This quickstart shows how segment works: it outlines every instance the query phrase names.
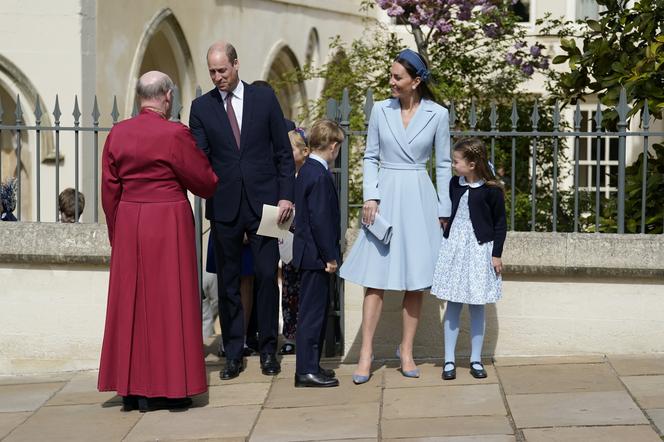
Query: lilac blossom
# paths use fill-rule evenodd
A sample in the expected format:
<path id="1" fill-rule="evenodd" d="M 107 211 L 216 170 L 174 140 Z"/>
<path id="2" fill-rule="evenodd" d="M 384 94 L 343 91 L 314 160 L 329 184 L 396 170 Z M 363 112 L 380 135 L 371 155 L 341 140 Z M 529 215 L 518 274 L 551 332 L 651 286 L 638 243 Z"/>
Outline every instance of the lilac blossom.
<path id="1" fill-rule="evenodd" d="M 543 54 L 544 46 L 538 43 L 527 48 L 527 44 L 511 31 L 510 22 L 506 19 L 505 8 L 515 4 L 515 0 L 375 0 L 378 6 L 387 12 L 389 16 L 398 18 L 400 22 L 409 24 L 413 29 L 425 27 L 433 31 L 431 35 L 431 42 L 442 44 L 460 36 L 470 41 L 477 37 L 495 40 L 505 39 L 512 46 L 504 56 L 505 62 L 526 76 L 532 76 L 535 69 L 548 69 L 549 65 L 548 57 Z"/>
<path id="2" fill-rule="evenodd" d="M 533 75 L 534 71 L 534 69 L 533 65 L 529 64 L 525 64 L 521 66 L 521 68 L 522 72 L 528 76 L 529 76 Z"/>

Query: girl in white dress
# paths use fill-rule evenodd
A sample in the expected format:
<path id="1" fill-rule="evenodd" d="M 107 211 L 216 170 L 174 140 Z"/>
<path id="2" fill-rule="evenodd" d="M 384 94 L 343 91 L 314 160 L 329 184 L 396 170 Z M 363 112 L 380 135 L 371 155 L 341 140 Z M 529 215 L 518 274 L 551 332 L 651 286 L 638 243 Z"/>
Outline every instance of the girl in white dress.
<path id="1" fill-rule="evenodd" d="M 495 176 L 488 160 L 485 146 L 479 139 L 470 138 L 459 141 L 453 148 L 453 167 L 457 175 L 450 180 L 450 196 L 452 203 L 452 213 L 443 235 L 438 259 L 435 269 L 431 293 L 437 297 L 447 301 L 444 322 L 445 363 L 442 376 L 445 381 L 456 378 L 455 350 L 459 329 L 459 319 L 463 305 L 468 303 L 471 317 L 471 344 L 470 373 L 477 378 L 486 378 L 486 372 L 481 362 L 481 355 L 485 329 L 484 304 L 495 303 L 501 296 L 502 251 L 506 235 L 506 219 L 503 187 Z"/>

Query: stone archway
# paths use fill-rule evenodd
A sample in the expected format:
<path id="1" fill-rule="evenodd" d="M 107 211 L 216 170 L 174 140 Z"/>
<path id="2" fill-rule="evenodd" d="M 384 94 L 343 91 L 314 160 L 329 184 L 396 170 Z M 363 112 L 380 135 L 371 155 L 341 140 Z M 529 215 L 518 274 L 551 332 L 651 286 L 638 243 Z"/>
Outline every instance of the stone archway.
<path id="1" fill-rule="evenodd" d="M 286 44 L 278 44 L 272 52 L 271 62 L 267 71 L 266 80 L 273 85 L 278 85 L 276 88 L 276 94 L 285 117 L 295 121 L 299 119 L 302 108 L 307 101 L 307 96 L 305 87 L 303 83 L 294 84 L 290 82 L 286 84 L 282 80 L 284 74 L 300 69 L 300 65 L 293 51 Z"/>
<path id="2" fill-rule="evenodd" d="M 307 43 L 307 47 L 305 55 L 305 64 L 311 65 L 313 67 L 318 67 L 320 60 L 320 41 L 317 29 L 316 28 L 312 28 L 309 33 Z"/>
<path id="3" fill-rule="evenodd" d="M 33 194 L 36 184 L 34 171 L 41 165 L 37 163 L 35 152 L 36 138 L 35 130 L 20 130 L 21 155 L 19 164 L 17 153 L 18 130 L 14 129 L 0 130 L 0 181 L 6 181 L 9 177 L 17 178 L 19 173 L 21 180 L 21 197 L 14 215 L 18 215 L 20 206 L 20 219 L 26 221 L 36 221 L 36 199 Z M 25 74 L 14 64 L 14 63 L 0 54 L 0 106 L 2 110 L 1 120 L 3 125 L 13 126 L 17 124 L 16 109 L 19 99 L 22 112 L 20 124 L 30 126 L 35 124 L 34 110 L 38 99 L 42 110 L 41 125 L 51 126 L 50 117 L 46 112 L 46 107 L 40 99 L 35 87 Z M 40 147 L 40 162 L 48 162 L 54 155 L 53 139 L 51 134 L 42 131 Z M 42 207 L 41 214 L 46 214 Z M 42 181 L 42 190 L 45 185 Z"/>
<path id="4" fill-rule="evenodd" d="M 169 8 L 165 8 L 156 14 L 150 21 L 141 39 L 133 60 L 128 89 L 126 115 L 130 114 L 136 104 L 135 87 L 137 79 L 144 73 L 151 70 L 159 70 L 170 76 L 180 92 L 180 104 L 183 106 L 180 115 L 185 122 L 189 109 L 188 104 L 193 100 L 195 92 L 195 72 L 190 49 L 182 29 L 174 14 Z"/>

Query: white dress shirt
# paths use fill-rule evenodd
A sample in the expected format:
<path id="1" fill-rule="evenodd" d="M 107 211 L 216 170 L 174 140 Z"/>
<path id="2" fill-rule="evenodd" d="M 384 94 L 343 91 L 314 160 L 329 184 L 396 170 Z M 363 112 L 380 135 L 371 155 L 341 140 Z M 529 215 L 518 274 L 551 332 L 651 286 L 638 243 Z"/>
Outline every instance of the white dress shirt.
<path id="1" fill-rule="evenodd" d="M 237 86 L 232 92 L 232 104 L 234 112 L 236 116 L 239 129 L 242 130 L 243 103 L 244 91 L 244 86 L 242 81 L 240 80 Z M 226 95 L 227 97 L 228 92 L 219 90 L 225 109 L 227 108 Z"/>
<path id="2" fill-rule="evenodd" d="M 313 153 L 312 152 L 309 156 L 309 158 L 310 158 L 317 161 L 323 165 L 327 169 L 325 170 L 329 170 L 329 167 L 327 162 L 321 157 Z"/>

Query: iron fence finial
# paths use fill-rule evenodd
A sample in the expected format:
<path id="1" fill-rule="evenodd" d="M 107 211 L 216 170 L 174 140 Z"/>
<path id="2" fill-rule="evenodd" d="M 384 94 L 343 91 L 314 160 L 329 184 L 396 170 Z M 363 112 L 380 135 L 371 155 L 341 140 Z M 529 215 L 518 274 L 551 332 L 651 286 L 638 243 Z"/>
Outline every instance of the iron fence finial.
<path id="1" fill-rule="evenodd" d="M 77 95 L 75 95 L 75 100 L 74 109 L 72 114 L 74 117 L 74 125 L 77 126 L 79 125 L 79 119 L 81 115 L 81 114 L 78 103 Z"/>
<path id="2" fill-rule="evenodd" d="M 17 95 L 16 108 L 15 112 L 16 122 L 17 125 L 22 124 L 20 123 L 24 120 L 22 119 L 23 113 L 19 95 Z"/>
<path id="3" fill-rule="evenodd" d="M 36 125 L 40 125 L 41 121 L 41 118 L 43 114 L 40 103 L 40 97 L 38 94 L 36 97 L 36 103 L 35 110 L 34 112 Z"/>
<path id="4" fill-rule="evenodd" d="M 646 98 L 644 101 L 644 108 L 642 113 L 643 125 L 644 130 L 649 130 L 650 114 L 649 110 L 648 101 Z"/>
<path id="5" fill-rule="evenodd" d="M 97 97 L 95 94 L 94 99 L 93 106 L 93 110 L 91 115 L 93 118 L 93 125 L 98 126 L 99 122 L 100 113 L 99 110 Z"/>
<path id="6" fill-rule="evenodd" d="M 365 124 L 367 124 L 367 126 L 370 119 L 374 104 L 373 97 L 373 93 L 371 88 L 369 88 L 367 92 L 364 109 L 365 119 Z"/>
<path id="7" fill-rule="evenodd" d="M 491 100 L 490 113 L 490 118 L 491 130 L 495 132 L 497 125 L 497 117 L 498 119 L 497 112 L 497 108 L 495 100 Z"/>
<path id="8" fill-rule="evenodd" d="M 471 103 L 470 116 L 469 121 L 471 131 L 476 129 L 477 122 L 476 105 L 476 98 L 472 96 Z"/>
<path id="9" fill-rule="evenodd" d="M 516 131 L 518 123 L 519 118 L 516 98 L 513 98 L 512 107 L 511 119 L 512 127 L 513 131 Z"/>
<path id="10" fill-rule="evenodd" d="M 113 101 L 113 105 L 111 115 L 113 124 L 116 124 L 118 120 L 120 114 L 119 113 L 117 102 L 117 98 L 114 94 Z"/>
<path id="11" fill-rule="evenodd" d="M 532 127 L 533 131 L 537 131 L 539 119 L 538 100 L 536 99 L 534 103 L 533 110 L 531 115 L 531 119 Z"/>
<path id="12" fill-rule="evenodd" d="M 59 102 L 59 98 L 58 94 L 56 94 L 56 98 L 54 108 L 53 114 L 55 121 L 54 121 L 56 125 L 60 125 L 60 120 L 61 112 Z"/>

